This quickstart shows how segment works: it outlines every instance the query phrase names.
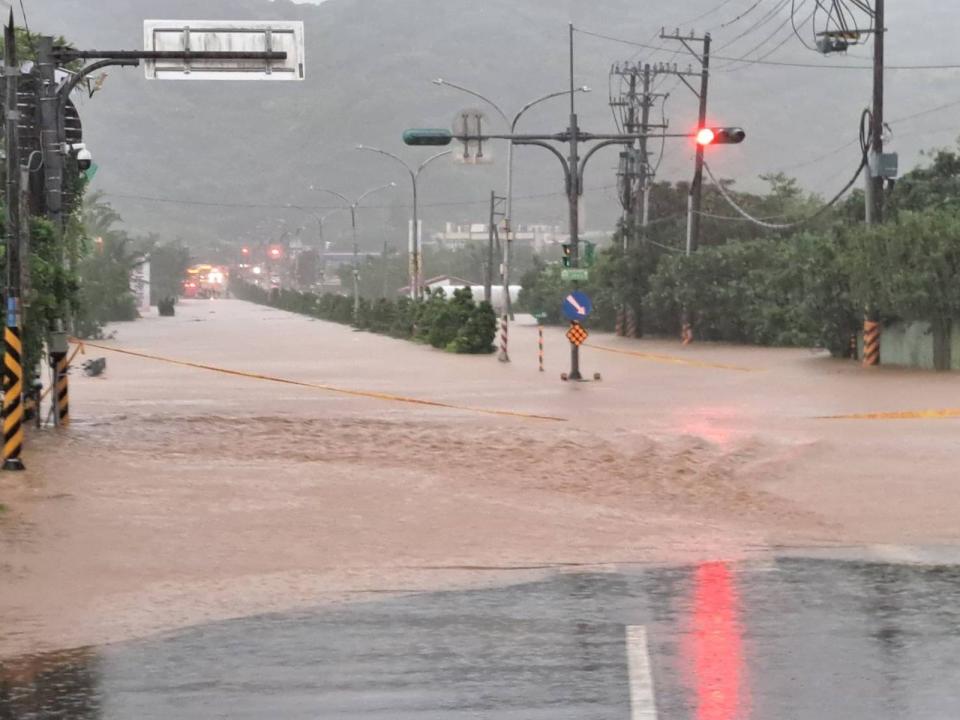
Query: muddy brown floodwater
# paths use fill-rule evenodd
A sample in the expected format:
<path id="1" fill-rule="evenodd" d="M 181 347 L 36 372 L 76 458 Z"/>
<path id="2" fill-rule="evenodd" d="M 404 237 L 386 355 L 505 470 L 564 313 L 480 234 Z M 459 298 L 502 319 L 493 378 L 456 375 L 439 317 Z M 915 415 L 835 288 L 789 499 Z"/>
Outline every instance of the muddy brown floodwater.
<path id="1" fill-rule="evenodd" d="M 513 363 L 452 355 L 259 306 L 231 301 L 184 301 L 175 318 L 151 318 L 118 326 L 110 346 L 312 384 L 437 401 L 454 407 L 420 405 L 225 374 L 89 347 L 86 356 L 108 358 L 104 378 L 72 377 L 73 424 L 68 431 L 30 432 L 25 473 L 0 476 L 0 656 L 121 640 L 211 620 L 423 589 L 485 585 L 565 568 L 612 568 L 638 563 L 734 559 L 788 547 L 952 543 L 958 539 L 957 420 L 824 420 L 823 415 L 960 406 L 954 376 L 891 370 L 869 371 L 804 350 L 772 350 L 628 340 L 594 334 L 581 359 L 586 372 L 602 371 L 602 382 L 573 384 L 559 382 L 568 354 L 560 329 L 547 330 L 547 373 L 537 373 L 535 327 L 518 323 L 511 332 Z M 516 417 L 475 412 L 483 409 L 517 412 Z"/>

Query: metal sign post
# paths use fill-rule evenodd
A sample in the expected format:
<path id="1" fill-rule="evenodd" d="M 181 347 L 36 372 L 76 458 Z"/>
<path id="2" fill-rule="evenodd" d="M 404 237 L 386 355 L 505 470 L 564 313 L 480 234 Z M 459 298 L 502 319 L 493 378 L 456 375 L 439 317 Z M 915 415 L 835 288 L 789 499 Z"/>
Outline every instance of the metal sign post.
<path id="1" fill-rule="evenodd" d="M 587 334 L 579 323 L 591 314 L 593 308 L 591 298 L 581 291 L 575 291 L 568 294 L 564 299 L 562 307 L 563 314 L 571 321 L 571 327 L 566 336 L 571 344 L 571 369 L 565 379 L 577 381 L 582 379 L 579 367 L 579 347 L 586 340 Z"/>

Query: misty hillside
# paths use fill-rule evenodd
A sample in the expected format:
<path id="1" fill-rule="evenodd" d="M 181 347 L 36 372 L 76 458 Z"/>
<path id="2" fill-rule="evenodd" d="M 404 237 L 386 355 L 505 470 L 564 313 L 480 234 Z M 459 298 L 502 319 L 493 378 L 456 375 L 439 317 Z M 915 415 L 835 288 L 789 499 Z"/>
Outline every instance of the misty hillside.
<path id="1" fill-rule="evenodd" d="M 329 197 L 308 190 L 309 185 L 330 187 L 352 196 L 393 179 L 399 187 L 370 202 L 383 208 L 364 213 L 365 243 L 404 240 L 379 228 L 389 219 L 397 226 L 406 215 L 410 196 L 407 174 L 390 160 L 354 150 L 357 143 L 381 146 L 418 163 L 431 149 L 404 148 L 399 133 L 408 126 L 448 126 L 457 110 L 479 102 L 429 82 L 438 75 L 484 92 L 511 113 L 532 98 L 567 86 L 567 21 L 598 32 L 647 43 L 658 30 L 725 5 L 693 25 L 699 29 L 713 27 L 717 56 L 745 55 L 781 26 L 761 54 L 784 42 L 768 59 L 835 64 L 862 64 L 871 47 L 857 48 L 855 57 L 822 59 L 791 38 L 785 15 L 736 40 L 752 20 L 732 20 L 753 3 L 689 0 L 641 5 L 625 0 L 589 2 L 546 0 L 329 0 L 320 5 L 261 0 L 32 0 L 26 4 L 32 30 L 65 34 L 77 47 L 123 49 L 142 47 L 142 20 L 150 18 L 217 19 L 303 19 L 307 27 L 307 81 L 293 83 L 146 81 L 142 69 L 111 69 L 101 94 L 79 101 L 88 143 L 100 167 L 93 188 L 105 191 L 133 230 L 192 240 L 255 240 L 277 235 L 281 219 L 292 229 L 313 220 L 284 204 L 329 206 Z M 710 160 L 717 170 L 747 188 L 760 189 L 759 174 L 782 169 L 799 177 L 807 188 L 827 195 L 843 185 L 858 160 L 856 146 L 833 150 L 856 137 L 858 114 L 870 99 L 870 72 L 717 63 L 710 91 L 712 121 L 746 127 L 749 137 L 743 145 L 715 149 Z M 428 230 L 450 222 L 484 222 L 488 192 L 504 187 L 503 147 L 496 148 L 500 162 L 488 167 L 463 167 L 443 159 L 425 173 L 421 191 Z M 960 10 L 923 0 L 888 10 L 888 64 L 950 62 L 955 52 L 945 37 L 960 17 Z M 590 84 L 595 92 L 578 97 L 582 126 L 597 133 L 613 131 L 606 76 L 611 63 L 629 58 L 686 62 L 686 58 L 577 35 L 577 84 Z M 558 162 L 541 149 L 517 150 L 515 221 L 563 223 L 565 206 Z M 887 116 L 896 119 L 960 97 L 956 70 L 889 73 Z M 593 159 L 587 173 L 586 224 L 591 229 L 612 228 L 619 212 L 614 193 L 616 151 L 608 150 Z M 949 113 L 933 113 L 892 127 L 902 169 L 914 164 L 921 148 L 952 143 L 958 125 Z M 695 121 L 694 98 L 683 86 L 666 79 L 663 88 L 672 91 L 666 110 L 674 131 L 687 131 Z M 522 129 L 557 132 L 566 126 L 567 109 L 562 98 L 527 114 Z M 684 140 L 668 140 L 659 179 L 688 179 L 692 152 Z M 347 228 L 343 216 L 328 221 L 333 236 Z"/>

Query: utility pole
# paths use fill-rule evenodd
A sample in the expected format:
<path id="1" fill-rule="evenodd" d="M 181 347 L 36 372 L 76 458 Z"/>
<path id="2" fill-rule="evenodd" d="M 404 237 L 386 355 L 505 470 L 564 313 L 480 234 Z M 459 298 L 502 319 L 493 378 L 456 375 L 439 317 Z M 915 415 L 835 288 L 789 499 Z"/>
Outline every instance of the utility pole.
<path id="1" fill-rule="evenodd" d="M 866 222 L 879 224 L 884 222 L 884 191 L 885 179 L 881 167 L 881 160 L 883 152 L 884 102 L 884 57 L 885 15 L 884 0 L 875 0 L 874 21 L 873 98 L 870 152 L 868 164 Z"/>
<path id="2" fill-rule="evenodd" d="M 488 242 L 487 255 L 485 263 L 484 284 L 484 297 L 487 302 L 492 302 L 492 289 L 494 273 L 495 249 L 501 248 L 499 233 L 499 220 L 506 217 L 506 212 L 502 208 L 507 198 L 496 195 L 495 191 L 491 191 L 490 202 L 488 232 Z M 509 315 L 509 293 L 506 294 L 504 302 L 504 314 Z M 505 265 L 500 274 L 507 289 L 508 275 Z"/>
<path id="3" fill-rule="evenodd" d="M 493 271 L 494 249 L 494 237 L 495 191 L 491 190 L 490 197 L 490 201 L 488 227 L 488 242 L 484 278 L 484 298 L 486 302 L 492 303 L 492 285 Z"/>
<path id="4" fill-rule="evenodd" d="M 661 31 L 660 38 L 680 42 L 701 66 L 700 72 L 696 73 L 691 70 L 683 71 L 676 69 L 663 71 L 677 75 L 699 100 L 698 130 L 706 126 L 711 36 L 707 33 L 700 37 L 691 32 L 688 36 L 682 36 L 677 29 L 672 35 Z M 696 151 L 695 171 L 688 198 L 686 251 L 688 255 L 696 251 L 700 243 L 704 153 L 704 147 L 698 143 Z M 700 76 L 700 89 L 696 89 L 687 81 L 686 76 Z M 698 53 L 690 43 L 701 43 L 703 48 L 702 53 Z"/>
<path id="5" fill-rule="evenodd" d="M 23 396 L 24 384 L 21 317 L 21 275 L 20 192 L 18 91 L 20 70 L 17 59 L 14 21 L 12 8 L 4 34 L 4 69 L 5 87 L 4 110 L 5 116 L 6 186 L 6 321 L 4 327 L 4 392 L 2 412 L 3 420 L 3 468 L 7 470 L 24 470 L 24 465 L 20 457 L 24 438 L 23 422 L 24 416 Z M 34 412 L 40 413 L 39 406 Z"/>
<path id="6" fill-rule="evenodd" d="M 638 198 L 640 210 L 641 227 L 645 229 L 649 222 L 649 186 L 652 179 L 650 168 L 647 137 L 650 127 L 649 117 L 652 104 L 657 97 L 667 98 L 665 94 L 651 94 L 652 72 L 650 66 L 647 62 L 644 66 L 643 79 L 643 101 L 641 107 L 641 123 L 640 132 L 642 136 L 639 142 L 641 162 L 639 184 L 640 197 Z"/>
<path id="7" fill-rule="evenodd" d="M 650 125 L 650 110 L 659 98 L 667 98 L 666 94 L 652 92 L 652 81 L 658 71 L 648 64 L 632 63 L 616 63 L 611 70 L 611 78 L 618 77 L 621 84 L 626 80 L 627 90 L 617 98 L 611 100 L 611 109 L 621 108 L 624 132 L 640 136 L 635 146 L 626 147 L 620 155 L 620 167 L 619 172 L 621 203 L 623 210 L 622 222 L 624 230 L 621 247 L 625 253 L 635 237 L 637 227 L 642 237 L 649 220 L 649 188 L 652 176 L 647 136 L 652 127 L 666 130 L 666 124 Z M 636 337 L 638 326 L 636 309 L 624 301 L 617 309 L 616 334 Z"/>

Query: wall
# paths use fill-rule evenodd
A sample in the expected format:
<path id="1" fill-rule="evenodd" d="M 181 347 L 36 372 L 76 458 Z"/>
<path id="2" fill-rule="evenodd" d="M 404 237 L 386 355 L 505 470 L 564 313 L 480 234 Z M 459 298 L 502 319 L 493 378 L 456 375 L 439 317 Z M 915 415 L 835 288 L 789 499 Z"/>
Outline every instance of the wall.
<path id="1" fill-rule="evenodd" d="M 933 370 L 934 366 L 934 337 L 929 322 L 900 322 L 884 327 L 881 339 L 881 365 L 901 366 Z M 954 323 L 950 337 L 951 353 L 951 370 L 960 370 L 960 323 Z"/>

